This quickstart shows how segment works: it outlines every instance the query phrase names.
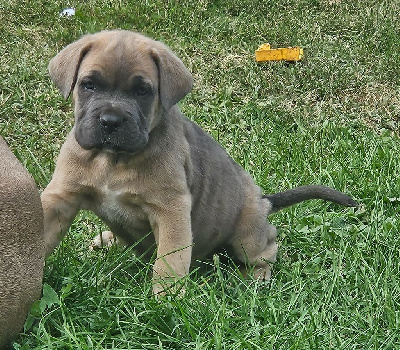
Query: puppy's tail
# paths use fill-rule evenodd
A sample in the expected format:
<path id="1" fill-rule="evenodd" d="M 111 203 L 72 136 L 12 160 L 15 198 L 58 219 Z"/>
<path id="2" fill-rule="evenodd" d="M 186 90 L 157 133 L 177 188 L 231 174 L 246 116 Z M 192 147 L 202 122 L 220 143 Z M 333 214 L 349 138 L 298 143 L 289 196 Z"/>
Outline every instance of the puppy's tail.
<path id="1" fill-rule="evenodd" d="M 305 186 L 301 186 L 296 188 L 270 195 L 265 195 L 262 197 L 267 199 L 271 202 L 272 206 L 271 213 L 276 212 L 284 208 L 301 202 L 306 200 L 313 199 L 321 199 L 330 201 L 344 206 L 351 207 L 357 207 L 358 203 L 349 196 L 341 192 L 326 186 L 318 185 L 307 185 Z"/>

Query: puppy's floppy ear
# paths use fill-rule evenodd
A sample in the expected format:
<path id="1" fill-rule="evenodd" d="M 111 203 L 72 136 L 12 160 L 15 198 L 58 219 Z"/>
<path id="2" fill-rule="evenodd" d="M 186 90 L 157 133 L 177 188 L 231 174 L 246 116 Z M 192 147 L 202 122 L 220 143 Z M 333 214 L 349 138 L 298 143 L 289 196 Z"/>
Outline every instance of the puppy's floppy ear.
<path id="1" fill-rule="evenodd" d="M 92 35 L 88 35 L 75 42 L 74 42 L 67 46 L 54 57 L 51 59 L 48 67 L 50 76 L 52 80 L 58 88 L 65 99 L 68 98 L 75 86 L 80 65 L 83 59 L 90 49 L 92 44 L 91 39 Z"/>
<path id="2" fill-rule="evenodd" d="M 159 93 L 163 107 L 167 110 L 174 105 L 191 91 L 193 84 L 193 79 L 191 74 L 178 57 L 167 47 L 160 43 L 156 43 L 159 44 L 152 48 L 151 53 L 158 69 L 159 77 Z"/>

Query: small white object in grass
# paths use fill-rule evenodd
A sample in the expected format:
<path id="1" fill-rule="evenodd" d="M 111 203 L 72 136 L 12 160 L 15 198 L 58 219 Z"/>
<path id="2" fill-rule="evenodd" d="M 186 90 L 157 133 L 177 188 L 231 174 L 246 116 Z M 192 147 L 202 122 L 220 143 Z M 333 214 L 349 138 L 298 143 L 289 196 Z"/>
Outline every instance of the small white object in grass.
<path id="1" fill-rule="evenodd" d="M 74 16 L 75 14 L 75 9 L 73 8 L 67 8 L 65 9 L 64 9 L 60 12 L 60 16 L 63 17 L 67 17 Z"/>
<path id="2" fill-rule="evenodd" d="M 98 235 L 94 238 L 90 247 L 89 246 L 89 250 L 97 250 L 101 249 L 105 247 L 110 247 L 114 244 L 119 244 L 119 241 L 115 235 L 110 231 L 104 231 L 99 235 Z"/>

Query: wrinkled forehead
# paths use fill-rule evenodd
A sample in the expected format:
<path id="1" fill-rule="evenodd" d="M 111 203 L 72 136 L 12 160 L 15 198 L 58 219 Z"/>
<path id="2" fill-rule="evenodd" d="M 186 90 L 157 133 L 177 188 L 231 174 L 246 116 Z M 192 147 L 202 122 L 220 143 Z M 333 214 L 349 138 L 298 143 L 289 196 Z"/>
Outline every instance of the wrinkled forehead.
<path id="1" fill-rule="evenodd" d="M 87 75 L 94 71 L 99 73 L 112 84 L 117 84 L 122 81 L 128 80 L 133 76 L 140 75 L 156 83 L 158 76 L 158 72 L 157 67 L 151 55 L 151 50 L 152 46 L 150 40 L 145 41 L 141 40 L 136 40 L 120 38 L 112 40 L 99 40 L 94 42 L 82 62 L 79 71 L 79 76 Z"/>

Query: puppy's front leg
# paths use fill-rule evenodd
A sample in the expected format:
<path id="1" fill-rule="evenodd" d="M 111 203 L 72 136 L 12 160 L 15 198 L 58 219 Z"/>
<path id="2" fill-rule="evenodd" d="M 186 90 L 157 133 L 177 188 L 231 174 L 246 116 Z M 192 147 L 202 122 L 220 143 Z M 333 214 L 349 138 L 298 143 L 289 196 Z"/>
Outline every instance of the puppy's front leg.
<path id="1" fill-rule="evenodd" d="M 190 198 L 185 197 L 179 201 L 174 201 L 174 203 L 168 203 L 168 208 L 164 207 L 154 213 L 153 230 L 157 246 L 157 258 L 154 264 L 153 271 L 153 289 L 155 295 L 166 291 L 168 287 L 180 278 L 188 274 L 191 262 L 192 246 L 191 215 L 191 207 Z"/>
<path id="2" fill-rule="evenodd" d="M 73 220 L 77 214 L 80 208 L 80 200 L 76 194 L 63 190 L 60 184 L 56 184 L 50 183 L 43 192 L 41 196 L 41 200 L 44 213 L 44 229 L 45 241 L 46 257 L 49 256 L 60 242 L 63 237 L 67 232 Z"/>

